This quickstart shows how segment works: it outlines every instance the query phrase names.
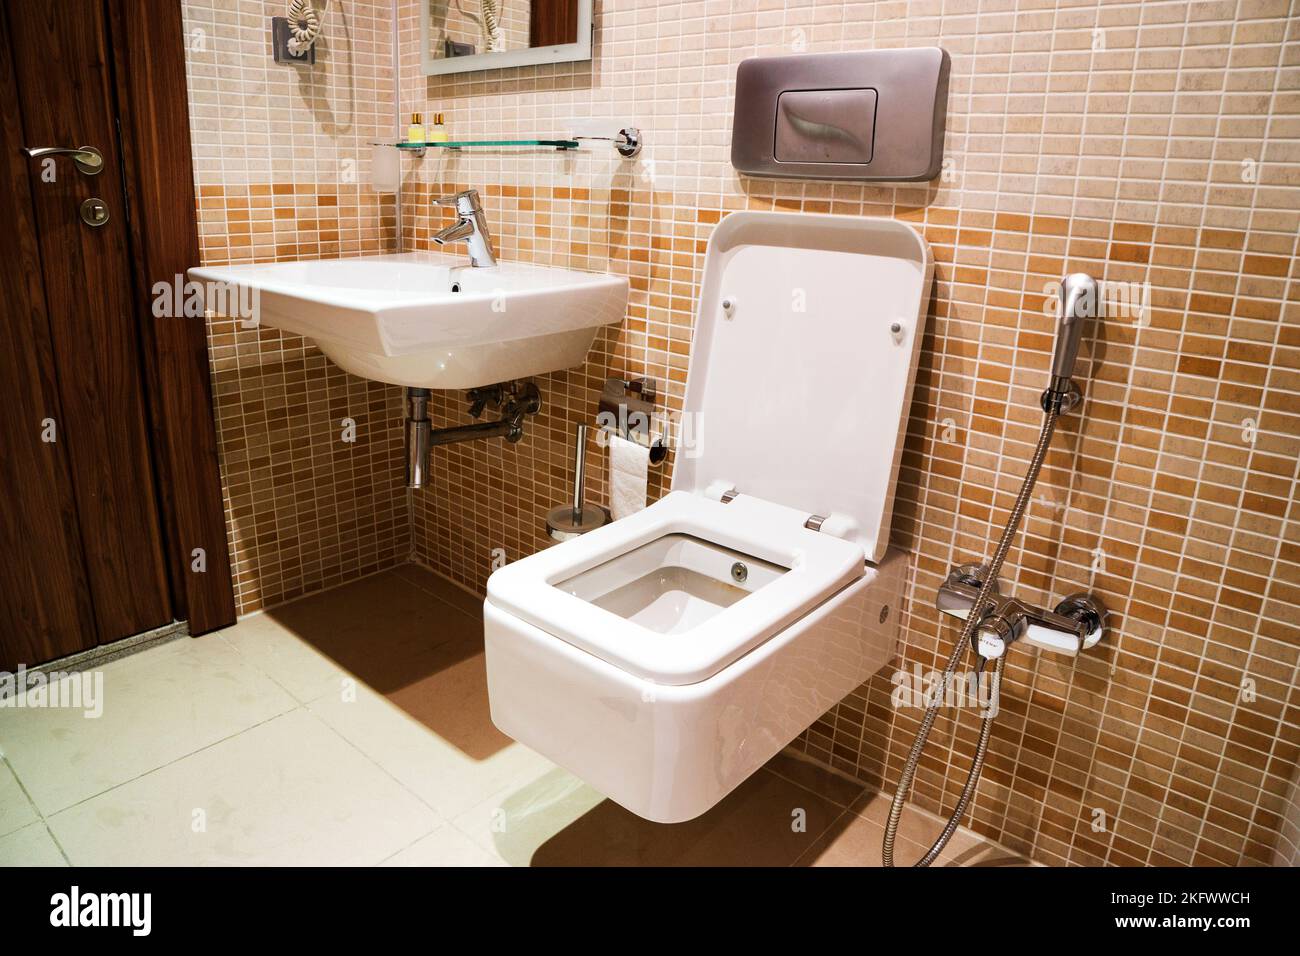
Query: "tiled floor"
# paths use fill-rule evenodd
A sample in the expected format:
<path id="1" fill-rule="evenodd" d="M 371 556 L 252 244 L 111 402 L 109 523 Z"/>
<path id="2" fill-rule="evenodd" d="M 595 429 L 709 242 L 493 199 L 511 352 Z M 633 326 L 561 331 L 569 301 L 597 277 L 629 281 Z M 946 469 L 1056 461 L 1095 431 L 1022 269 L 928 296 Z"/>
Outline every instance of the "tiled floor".
<path id="1" fill-rule="evenodd" d="M 497 732 L 489 719 L 478 602 L 424 570 L 409 565 L 252 617 L 219 634 L 180 640 L 104 665 L 103 716 L 90 720 L 74 709 L 0 708 L 0 864 L 62 865 L 207 864 L 566 865 L 878 865 L 886 799 L 817 766 L 783 753 L 702 818 L 673 827 L 646 822 L 618 807 L 566 772 Z M 996 865 L 1021 862 L 961 831 L 940 861 L 950 865 Z M 937 832 L 939 822 L 909 810 L 898 852 L 909 862 L 924 851 L 918 843 Z"/>

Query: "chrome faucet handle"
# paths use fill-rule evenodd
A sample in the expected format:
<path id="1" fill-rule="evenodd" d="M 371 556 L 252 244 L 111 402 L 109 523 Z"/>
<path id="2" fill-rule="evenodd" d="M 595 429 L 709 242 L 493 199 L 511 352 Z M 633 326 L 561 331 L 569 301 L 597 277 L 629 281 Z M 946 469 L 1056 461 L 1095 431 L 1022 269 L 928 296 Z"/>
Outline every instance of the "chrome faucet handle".
<path id="1" fill-rule="evenodd" d="M 1037 607 L 1011 597 L 999 597 L 994 604 L 986 606 L 976 629 L 971 636 L 972 649 L 982 658 L 993 659 L 1002 655 L 1012 642 L 1021 641 L 1032 646 L 1073 657 L 1094 646 L 1102 637 L 1106 626 L 1107 612 L 1103 603 L 1094 595 L 1080 592 L 1068 596 L 1053 611 Z M 949 592 L 948 599 L 951 603 L 953 586 L 945 584 Z M 958 611 L 947 609 L 948 613 L 961 615 Z M 941 601 L 939 610 L 946 610 Z"/>
<path id="2" fill-rule="evenodd" d="M 472 267 L 491 267 L 497 265 L 490 232 L 477 190 L 471 188 L 452 195 L 438 198 L 432 201 L 434 205 L 454 206 L 459 220 L 433 236 L 433 240 L 439 247 L 450 242 L 463 241 L 467 243 Z"/>
<path id="3" fill-rule="evenodd" d="M 964 620 L 970 614 L 987 573 L 987 568 L 978 564 L 972 563 L 952 567 L 946 580 L 939 588 L 936 598 L 936 607 L 939 611 Z M 997 602 L 1001 595 L 1000 582 L 995 579 L 986 598 L 985 611 Z"/>
<path id="4" fill-rule="evenodd" d="M 480 195 L 477 189 L 471 188 L 451 195 L 437 198 L 432 201 L 434 205 L 451 207 L 455 207 L 461 215 L 471 215 L 482 210 Z"/>

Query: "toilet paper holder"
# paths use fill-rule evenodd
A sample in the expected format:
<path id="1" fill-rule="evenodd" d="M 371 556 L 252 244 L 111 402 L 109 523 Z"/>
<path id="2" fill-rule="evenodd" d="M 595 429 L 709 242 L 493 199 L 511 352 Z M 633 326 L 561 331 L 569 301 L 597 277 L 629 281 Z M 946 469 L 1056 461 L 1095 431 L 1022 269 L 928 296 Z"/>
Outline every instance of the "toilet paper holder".
<path id="1" fill-rule="evenodd" d="M 614 434 L 649 448 L 649 465 L 657 466 L 663 463 L 668 453 L 668 447 L 662 436 L 655 436 L 652 431 L 658 388 L 654 378 L 638 378 L 632 379 L 610 378 L 605 382 L 598 404 L 597 424 L 605 433 Z"/>

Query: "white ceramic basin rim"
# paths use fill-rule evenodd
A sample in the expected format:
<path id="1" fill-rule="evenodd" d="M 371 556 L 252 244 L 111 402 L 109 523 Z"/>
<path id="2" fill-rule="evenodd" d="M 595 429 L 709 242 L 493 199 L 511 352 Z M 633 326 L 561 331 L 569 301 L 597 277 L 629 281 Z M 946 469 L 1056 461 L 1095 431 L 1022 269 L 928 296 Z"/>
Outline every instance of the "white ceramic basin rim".
<path id="1" fill-rule="evenodd" d="M 582 363 L 599 327 L 623 320 L 629 285 L 624 277 L 514 263 L 472 269 L 463 257 L 437 253 L 404 253 L 383 256 L 206 267 L 189 270 L 192 280 L 223 287 L 224 301 L 253 301 L 256 323 L 309 337 L 337 364 L 358 375 L 402 385 L 433 388 L 466 388 L 573 367 Z"/>

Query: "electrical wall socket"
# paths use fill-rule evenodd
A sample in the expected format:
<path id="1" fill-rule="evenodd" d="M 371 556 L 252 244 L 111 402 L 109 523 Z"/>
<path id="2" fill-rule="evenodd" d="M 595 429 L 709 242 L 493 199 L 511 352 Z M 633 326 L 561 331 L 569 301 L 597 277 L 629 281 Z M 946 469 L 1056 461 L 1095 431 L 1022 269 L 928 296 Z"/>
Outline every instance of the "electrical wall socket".
<path id="1" fill-rule="evenodd" d="M 289 50 L 288 43 L 291 37 L 288 18 L 284 17 L 272 17 L 272 28 L 273 54 L 275 63 L 288 63 L 298 65 L 314 65 L 316 52 L 314 45 L 301 55 L 295 55 Z"/>

